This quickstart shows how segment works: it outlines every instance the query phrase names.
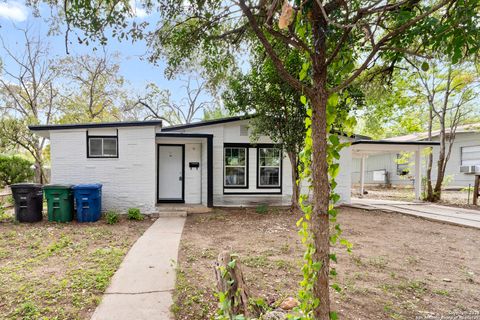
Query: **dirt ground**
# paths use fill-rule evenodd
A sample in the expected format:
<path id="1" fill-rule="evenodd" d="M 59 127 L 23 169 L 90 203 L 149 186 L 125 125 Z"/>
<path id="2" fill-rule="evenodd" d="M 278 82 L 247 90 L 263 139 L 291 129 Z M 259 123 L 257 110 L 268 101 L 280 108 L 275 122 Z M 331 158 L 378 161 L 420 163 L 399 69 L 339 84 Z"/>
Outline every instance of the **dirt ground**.
<path id="1" fill-rule="evenodd" d="M 408 201 L 414 201 L 414 190 L 411 188 L 388 188 L 370 187 L 366 187 L 368 194 L 364 195 L 364 198 L 377 199 L 399 200 Z M 468 208 L 476 209 L 480 209 L 480 206 L 473 206 L 472 201 L 472 197 L 473 191 L 470 191 L 470 197 L 468 194 L 468 190 L 443 190 L 442 193 L 442 200 L 438 203 L 445 205 L 450 205 Z M 356 187 L 353 191 L 352 196 L 357 197 L 360 195 Z"/>
<path id="2" fill-rule="evenodd" d="M 110 281 L 111 277 L 119 266 L 129 248 L 144 231 L 154 222 L 149 217 L 143 221 L 128 221 L 123 216 L 118 224 L 108 225 L 104 220 L 94 223 L 86 223 L 82 224 L 74 222 L 66 224 L 43 222 L 33 224 L 12 222 L 4 217 L 0 224 L 0 319 L 59 319 L 89 319 Z"/>
<path id="3" fill-rule="evenodd" d="M 480 311 L 480 230 L 429 221 L 404 215 L 348 208 L 342 208 L 338 218 L 346 238 L 355 245 L 350 255 L 343 248 L 335 248 L 338 259 L 336 281 L 342 289 L 339 294 L 332 289 L 332 309 L 337 311 L 341 319 L 412 319 L 420 315 L 459 313 Z M 226 249 L 239 254 L 239 258 L 244 266 L 244 275 L 255 297 L 261 297 L 274 305 L 287 296 L 295 296 L 298 288 L 303 249 L 295 224 L 298 217 L 283 209 L 272 209 L 266 214 L 255 213 L 255 209 L 218 209 L 213 213 L 188 216 L 181 242 L 174 310 L 177 320 L 209 319 L 214 313 L 217 304 L 214 294 L 214 281 L 213 264 L 219 252 Z"/>

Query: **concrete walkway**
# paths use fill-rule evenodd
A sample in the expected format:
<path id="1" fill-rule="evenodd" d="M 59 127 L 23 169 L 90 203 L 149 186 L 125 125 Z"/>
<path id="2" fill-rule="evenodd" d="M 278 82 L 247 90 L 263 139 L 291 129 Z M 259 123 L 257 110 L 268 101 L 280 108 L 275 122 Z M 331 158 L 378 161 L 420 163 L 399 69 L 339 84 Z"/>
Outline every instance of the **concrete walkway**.
<path id="1" fill-rule="evenodd" d="M 354 207 L 369 210 L 381 210 L 391 212 L 397 212 L 425 218 L 427 219 L 455 224 L 469 227 L 480 228 L 480 211 L 476 210 L 445 206 L 422 202 L 412 202 L 388 200 L 351 198 L 351 206 Z"/>
<path id="2" fill-rule="evenodd" d="M 185 221 L 184 217 L 158 218 L 153 225 L 140 237 L 127 254 L 119 269 L 114 275 L 111 283 L 91 319 L 98 320 L 164 320 L 172 319 L 169 309 L 172 303 L 172 292 L 175 282 L 175 267 L 181 235 Z"/>

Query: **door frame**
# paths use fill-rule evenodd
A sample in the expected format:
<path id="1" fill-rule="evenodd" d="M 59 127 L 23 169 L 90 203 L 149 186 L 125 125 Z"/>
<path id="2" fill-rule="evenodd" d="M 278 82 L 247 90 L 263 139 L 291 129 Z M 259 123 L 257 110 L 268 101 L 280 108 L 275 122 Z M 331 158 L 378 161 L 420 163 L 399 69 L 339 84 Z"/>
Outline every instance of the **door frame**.
<path id="1" fill-rule="evenodd" d="M 157 144 L 157 150 L 156 181 L 157 181 L 156 186 L 157 203 L 185 203 L 185 144 L 172 144 L 165 143 L 161 144 Z M 159 183 L 160 179 L 159 174 L 160 158 L 159 160 L 160 152 L 160 147 L 162 146 L 174 146 L 181 147 L 182 153 L 182 194 L 181 198 L 177 199 L 160 199 L 159 196 Z"/>

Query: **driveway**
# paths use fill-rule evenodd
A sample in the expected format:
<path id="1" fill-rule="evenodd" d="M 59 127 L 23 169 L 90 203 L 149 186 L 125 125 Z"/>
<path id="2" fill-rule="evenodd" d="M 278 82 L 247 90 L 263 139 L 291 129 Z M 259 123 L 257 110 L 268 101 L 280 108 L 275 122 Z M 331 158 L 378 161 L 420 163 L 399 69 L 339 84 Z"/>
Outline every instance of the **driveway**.
<path id="1" fill-rule="evenodd" d="M 369 210 L 381 210 L 391 212 L 397 212 L 407 214 L 432 220 L 450 223 L 458 225 L 472 227 L 480 229 L 480 211 L 474 210 L 440 205 L 423 202 L 412 202 L 388 200 L 370 199 L 352 198 L 351 205 L 353 207 Z"/>
<path id="2" fill-rule="evenodd" d="M 168 218 L 159 218 L 137 241 L 132 247 L 114 276 L 100 304 L 97 308 L 91 319 L 96 320 L 164 320 L 172 319 L 169 309 L 172 303 L 172 293 L 175 283 L 175 268 L 180 240 L 185 221 L 185 217 L 170 217 Z"/>

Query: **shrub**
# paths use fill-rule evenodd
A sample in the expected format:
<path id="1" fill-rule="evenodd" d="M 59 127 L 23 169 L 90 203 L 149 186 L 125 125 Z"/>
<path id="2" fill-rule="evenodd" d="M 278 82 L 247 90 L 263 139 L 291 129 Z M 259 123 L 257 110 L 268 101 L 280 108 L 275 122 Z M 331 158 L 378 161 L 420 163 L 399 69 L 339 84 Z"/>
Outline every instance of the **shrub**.
<path id="1" fill-rule="evenodd" d="M 117 212 L 113 211 L 108 211 L 105 216 L 107 224 L 108 224 L 112 225 L 117 223 L 119 220 L 119 216 Z"/>
<path id="2" fill-rule="evenodd" d="M 0 187 L 17 183 L 29 181 L 33 178 L 34 172 L 31 167 L 33 163 L 21 157 L 13 155 L 14 156 L 0 155 Z"/>
<path id="3" fill-rule="evenodd" d="M 260 214 L 266 214 L 268 211 L 268 204 L 261 204 L 256 207 L 256 212 Z"/>
<path id="4" fill-rule="evenodd" d="M 140 221 L 144 219 L 143 215 L 141 214 L 140 209 L 136 208 L 131 208 L 129 209 L 128 210 L 128 219 L 131 220 L 135 220 Z"/>

